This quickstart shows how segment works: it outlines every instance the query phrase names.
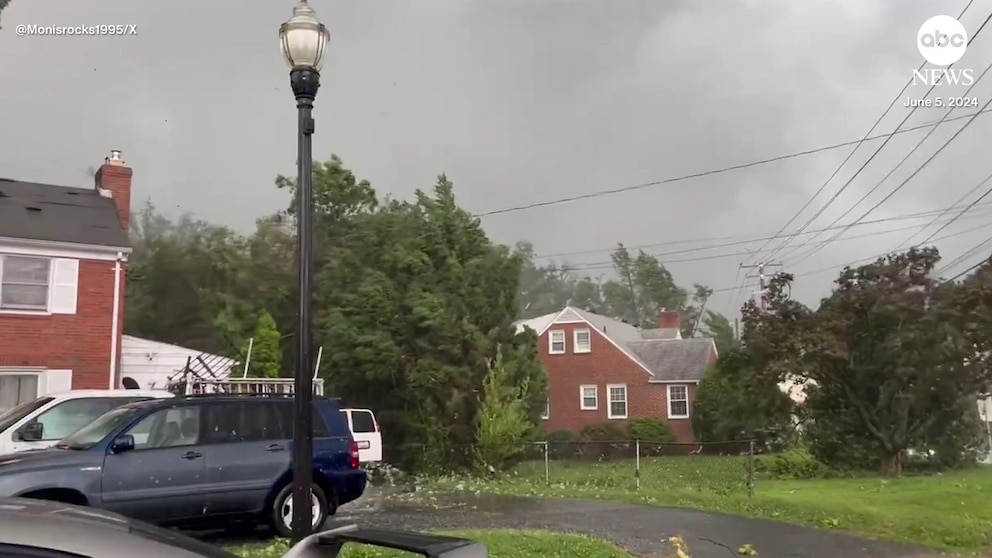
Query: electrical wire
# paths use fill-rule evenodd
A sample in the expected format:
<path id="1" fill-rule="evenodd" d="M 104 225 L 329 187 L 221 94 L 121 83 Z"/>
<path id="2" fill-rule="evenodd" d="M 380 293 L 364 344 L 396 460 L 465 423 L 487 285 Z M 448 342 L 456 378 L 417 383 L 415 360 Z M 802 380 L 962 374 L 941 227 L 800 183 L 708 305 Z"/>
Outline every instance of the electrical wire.
<path id="1" fill-rule="evenodd" d="M 774 235 L 742 240 L 733 240 L 741 238 L 737 235 L 714 237 L 704 237 L 666 241 L 639 245 L 624 245 L 629 250 L 638 250 L 668 246 L 725 240 L 731 241 L 706 247 L 700 247 L 690 248 L 682 251 L 668 252 L 672 254 L 697 251 L 702 249 L 735 246 L 790 236 L 792 232 L 784 235 Z M 967 208 L 970 204 L 960 204 L 941 209 L 917 212 L 864 221 L 855 226 L 864 226 L 895 221 L 919 219 L 929 217 L 935 214 L 941 215 L 957 209 Z M 536 255 L 535 258 L 547 259 L 570 256 L 609 252 L 615 252 L 617 248 L 615 245 L 608 248 L 602 248 Z M 832 230 L 838 230 L 847 226 L 846 224 L 824 229 L 808 230 L 802 234 L 806 235 Z M 980 204 L 976 207 L 986 207 L 992 205 L 992 201 Z M 932 221 L 925 226 L 932 225 Z"/>
<path id="2" fill-rule="evenodd" d="M 802 232 L 810 225 L 829 207 L 836 201 L 839 197 L 853 182 L 860 174 L 883 149 L 894 136 L 895 135 L 890 135 L 871 155 L 831 198 L 796 232 Z M 978 36 L 992 17 L 992 13 L 990 13 L 973 35 L 969 39 L 966 46 L 970 45 Z M 915 105 L 896 127 L 897 130 L 904 126 L 907 121 L 915 114 L 919 107 Z M 792 241 L 790 240 L 786 240 L 770 253 L 766 259 L 771 259 L 787 245 Z M 935 81 L 922 97 L 923 99 L 927 98 L 937 85 Z M 927 138 L 937 127 L 946 120 L 942 119 L 928 134 Z M 958 17 L 958 20 L 970 6 L 970 2 Z M 976 85 L 981 78 L 980 76 L 979 79 L 974 82 L 968 91 Z M 880 186 L 882 182 L 890 176 L 891 172 L 879 183 L 876 188 Z M 953 107 L 944 117 L 948 117 L 953 110 Z M 949 70 L 953 67 L 953 63 L 946 68 Z M 841 169 L 838 167 L 834 174 L 835 175 Z M 912 81 L 912 77 L 907 85 L 908 86 Z M 922 144 L 924 138 L 917 147 Z M 864 198 L 858 202 L 861 203 Z M 846 163 L 846 159 L 842 166 Z M 906 90 L 904 86 L 903 91 Z M 851 154 L 853 156 L 853 150 Z M 902 93 L 900 92 L 900 97 Z"/>
<path id="3" fill-rule="evenodd" d="M 867 211 L 851 224 L 851 226 L 859 222 L 866 217 L 883 204 L 919 174 L 931 162 L 966 129 L 974 122 L 974 117 L 970 119 L 960 128 L 942 145 L 918 168 L 891 192 Z M 797 264 L 807 259 L 823 247 L 819 246 L 802 256 L 793 263 Z M 830 239 L 835 240 L 844 234 L 845 230 L 842 229 Z M 992 102 L 992 96 L 981 108 L 987 108 Z M 992 64 L 988 67 L 992 69 Z"/>
<path id="4" fill-rule="evenodd" d="M 847 263 L 839 265 L 834 265 L 800 273 L 793 274 L 793 278 L 808 277 L 831 271 L 837 271 L 847 267 L 874 262 L 893 253 L 893 251 L 888 251 L 876 255 L 851 261 Z M 992 227 L 992 223 L 983 223 L 982 225 L 949 234 L 934 240 L 936 242 L 945 240 Z M 746 286 L 725 287 L 712 290 L 714 293 L 727 292 L 745 288 Z"/>
<path id="5" fill-rule="evenodd" d="M 900 249 L 906 244 L 912 240 L 916 235 L 925 230 L 934 224 L 947 213 L 954 210 L 950 207 L 934 217 L 933 221 L 928 224 L 919 231 L 911 235 L 896 247 L 896 251 Z M 952 206 L 956 206 L 986 183 L 992 176 L 991 176 L 983 181 L 977 184 L 956 200 Z M 919 246 L 928 242 L 936 234 L 941 231 L 938 230 L 919 243 L 917 243 L 913 246 Z M 971 204 L 977 204 L 975 203 L 981 200 L 976 200 Z"/>
<path id="6" fill-rule="evenodd" d="M 879 189 L 892 175 L 897 170 L 905 164 L 929 138 L 950 115 L 956 109 L 952 106 L 944 115 L 940 122 L 934 127 L 914 146 L 912 150 L 908 153 L 873 187 L 851 206 L 841 215 L 836 218 L 830 225 L 834 225 L 844 218 Z M 992 68 L 991 62 L 978 78 L 972 84 L 962 96 L 966 96 L 981 80 Z M 799 251 L 802 248 L 794 248 L 782 256 L 782 259 L 787 258 Z M 877 204 L 873 210 L 879 206 L 887 200 L 905 184 L 903 184 L 883 199 L 881 203 Z M 989 15 L 990 19 L 992 19 L 992 14 Z M 967 122 L 964 127 L 967 127 Z"/>
<path id="7" fill-rule="evenodd" d="M 727 173 L 832 150 L 860 143 L 864 140 L 853 140 L 840 143 L 730 166 L 674 177 L 623 187 L 522 205 L 487 211 L 473 214 L 478 218 L 504 214 L 551 206 L 613 195 L 720 174 Z M 934 126 L 936 122 L 926 123 L 867 138 L 867 141 L 885 138 L 895 135 L 912 132 Z M 972 114 L 964 115 L 947 120 L 948 122 L 968 118 L 977 114 L 992 112 L 987 110 Z"/>
<path id="8" fill-rule="evenodd" d="M 939 269 L 937 273 L 942 274 L 963 262 L 986 247 L 992 244 L 992 235 L 990 237 L 967 251 Z"/>
<path id="9" fill-rule="evenodd" d="M 992 186 L 984 192 L 984 193 L 965 208 L 953 218 L 935 231 L 925 239 L 916 245 L 917 246 L 924 244 L 952 224 L 980 202 L 992 192 Z M 989 182 L 992 178 L 992 174 L 991 174 L 975 187 L 979 187 Z"/>
<path id="10" fill-rule="evenodd" d="M 757 242 L 752 240 L 715 245 L 649 254 L 657 258 L 664 258 L 664 264 L 702 261 L 754 254 L 752 250 L 748 250 L 730 253 L 716 254 L 683 258 L 668 258 L 668 256 L 692 253 L 707 250 L 738 245 L 742 243 Z M 853 240 L 867 238 L 876 238 L 883 235 L 912 230 L 918 230 L 922 225 L 912 225 L 898 228 L 878 231 L 844 238 L 840 241 Z M 597 261 L 567 267 L 571 271 L 583 271 L 603 269 L 611 269 L 615 266 L 612 261 Z M 809 245 L 824 244 L 833 240 L 820 240 L 809 243 Z M 983 214 L 973 214 L 968 218 L 988 217 L 990 213 Z"/>
<path id="11" fill-rule="evenodd" d="M 992 260 L 992 257 L 983 259 L 951 278 L 946 281 L 948 282 L 952 282 L 966 275 Z"/>

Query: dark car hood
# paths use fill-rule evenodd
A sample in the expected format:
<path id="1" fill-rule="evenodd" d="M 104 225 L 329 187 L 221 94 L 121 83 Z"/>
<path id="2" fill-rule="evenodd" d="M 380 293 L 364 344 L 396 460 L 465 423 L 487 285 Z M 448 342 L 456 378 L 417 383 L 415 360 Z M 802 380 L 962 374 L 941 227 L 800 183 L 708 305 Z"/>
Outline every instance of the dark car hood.
<path id="1" fill-rule="evenodd" d="M 94 460 L 94 452 L 61 449 L 55 448 L 47 448 L 0 455 L 0 475 L 9 472 L 27 469 L 56 467 L 83 464 L 92 464 Z"/>

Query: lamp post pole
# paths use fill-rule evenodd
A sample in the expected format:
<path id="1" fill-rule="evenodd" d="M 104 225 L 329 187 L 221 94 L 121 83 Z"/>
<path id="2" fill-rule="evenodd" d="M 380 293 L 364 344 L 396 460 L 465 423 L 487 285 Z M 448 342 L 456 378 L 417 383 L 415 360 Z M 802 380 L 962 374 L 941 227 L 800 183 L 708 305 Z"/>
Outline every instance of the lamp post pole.
<path id="1" fill-rule="evenodd" d="M 329 36 L 327 29 L 316 18 L 316 14 L 306 1 L 302 0 L 294 9 L 292 18 L 280 27 L 280 40 L 282 53 L 290 67 L 290 83 L 297 102 L 298 118 L 298 175 L 296 197 L 298 286 L 299 296 L 297 342 L 297 367 L 294 380 L 294 426 L 292 463 L 293 479 L 292 514 L 292 539 L 295 544 L 311 533 L 314 519 L 312 506 L 313 430 L 312 418 L 313 386 L 312 374 L 313 366 L 313 279 L 314 273 L 312 163 L 313 105 L 319 86 L 319 73 Z"/>

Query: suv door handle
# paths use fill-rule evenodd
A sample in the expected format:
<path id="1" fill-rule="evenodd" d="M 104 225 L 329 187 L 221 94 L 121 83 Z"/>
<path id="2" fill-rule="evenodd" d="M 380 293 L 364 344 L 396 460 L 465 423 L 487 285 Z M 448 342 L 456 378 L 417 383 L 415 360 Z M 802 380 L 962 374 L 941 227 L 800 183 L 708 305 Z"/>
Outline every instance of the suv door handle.
<path id="1" fill-rule="evenodd" d="M 279 444 L 271 444 L 266 447 L 266 451 L 273 452 L 279 451 L 283 451 L 285 447 Z"/>
<path id="2" fill-rule="evenodd" d="M 196 459 L 202 457 L 202 453 L 199 452 L 189 451 L 182 455 L 182 459 L 193 460 L 191 459 Z"/>

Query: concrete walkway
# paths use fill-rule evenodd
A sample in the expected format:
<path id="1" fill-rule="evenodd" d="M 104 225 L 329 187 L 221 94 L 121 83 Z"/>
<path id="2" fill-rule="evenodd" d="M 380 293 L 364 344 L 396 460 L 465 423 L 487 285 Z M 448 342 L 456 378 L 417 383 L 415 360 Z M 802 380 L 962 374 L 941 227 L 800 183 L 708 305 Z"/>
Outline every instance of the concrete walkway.
<path id="1" fill-rule="evenodd" d="M 641 557 L 660 557 L 670 550 L 665 541 L 671 536 L 681 536 L 688 544 L 692 558 L 728 558 L 739 555 L 737 549 L 748 543 L 764 558 L 934 558 L 942 554 L 918 547 L 869 540 L 851 535 L 776 522 L 681 509 L 594 501 L 525 498 L 487 495 L 417 495 L 406 500 L 394 496 L 364 499 L 358 505 L 343 507 L 329 527 L 350 523 L 394 529 L 417 530 L 510 528 L 537 529 L 585 534 L 609 540 Z"/>

